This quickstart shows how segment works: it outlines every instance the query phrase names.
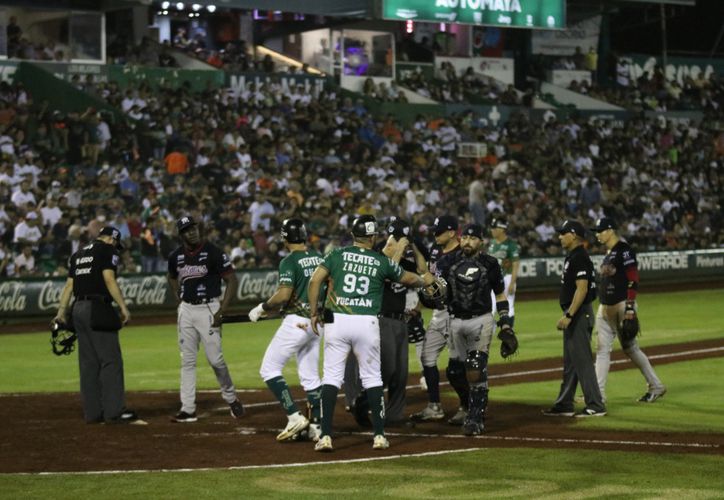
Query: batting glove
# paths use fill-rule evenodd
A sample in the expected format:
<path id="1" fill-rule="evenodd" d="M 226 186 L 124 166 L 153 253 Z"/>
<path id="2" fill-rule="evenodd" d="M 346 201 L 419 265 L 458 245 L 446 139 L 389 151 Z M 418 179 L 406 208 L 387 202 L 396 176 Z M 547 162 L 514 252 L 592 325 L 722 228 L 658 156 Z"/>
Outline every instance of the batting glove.
<path id="1" fill-rule="evenodd" d="M 249 312 L 249 319 L 253 322 L 257 322 L 260 318 L 265 316 L 267 314 L 266 313 L 263 308 L 263 303 L 260 303 Z"/>

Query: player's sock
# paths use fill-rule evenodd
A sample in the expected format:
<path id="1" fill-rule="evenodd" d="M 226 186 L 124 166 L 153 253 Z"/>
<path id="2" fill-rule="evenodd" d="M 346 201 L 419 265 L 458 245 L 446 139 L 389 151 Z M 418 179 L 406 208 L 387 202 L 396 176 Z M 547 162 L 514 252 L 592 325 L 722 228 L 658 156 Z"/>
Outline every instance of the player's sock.
<path id="1" fill-rule="evenodd" d="M 279 401 L 287 414 L 290 415 L 298 412 L 299 410 L 292 397 L 288 386 L 285 380 L 282 376 L 280 376 L 265 381 L 268 387 Z"/>
<path id="2" fill-rule="evenodd" d="M 307 398 L 311 409 L 311 413 L 310 417 L 312 422 L 319 422 L 321 409 L 321 404 L 322 386 L 317 387 L 317 388 L 310 391 L 306 391 Z"/>
<path id="3" fill-rule="evenodd" d="M 439 385 L 440 379 L 439 371 L 436 365 L 432 367 L 423 367 L 423 372 L 426 382 L 429 402 L 434 403 L 440 403 Z"/>
<path id="4" fill-rule="evenodd" d="M 510 325 L 511 329 L 514 328 L 514 323 L 515 317 L 513 316 L 509 316 Z"/>
<path id="5" fill-rule="evenodd" d="M 374 435 L 383 435 L 384 433 L 385 410 L 384 393 L 382 386 L 367 389 L 367 394 L 371 413 Z"/>
<path id="6" fill-rule="evenodd" d="M 322 385 L 322 392 L 321 417 L 321 433 L 323 436 L 327 435 L 331 436 L 333 415 L 339 389 L 332 385 Z"/>

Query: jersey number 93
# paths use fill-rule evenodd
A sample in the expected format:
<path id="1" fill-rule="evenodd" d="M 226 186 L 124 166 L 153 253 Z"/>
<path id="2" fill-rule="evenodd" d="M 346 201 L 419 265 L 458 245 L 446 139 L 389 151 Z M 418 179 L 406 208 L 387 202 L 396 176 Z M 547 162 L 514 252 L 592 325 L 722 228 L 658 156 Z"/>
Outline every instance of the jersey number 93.
<path id="1" fill-rule="evenodd" d="M 368 277 L 364 276 L 357 276 L 353 274 L 345 274 L 343 281 L 344 282 L 343 291 L 347 293 L 355 293 L 362 296 L 368 293 L 370 281 Z"/>

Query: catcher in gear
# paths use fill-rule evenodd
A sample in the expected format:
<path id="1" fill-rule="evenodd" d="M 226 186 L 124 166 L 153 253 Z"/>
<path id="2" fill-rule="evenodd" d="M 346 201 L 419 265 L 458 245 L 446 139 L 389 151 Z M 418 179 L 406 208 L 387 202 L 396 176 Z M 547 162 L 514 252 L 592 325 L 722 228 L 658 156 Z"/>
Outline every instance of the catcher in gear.
<path id="1" fill-rule="evenodd" d="M 600 269 L 601 280 L 600 291 L 600 304 L 596 317 L 597 340 L 596 375 L 601 394 L 605 401 L 605 389 L 610 363 L 610 355 L 615 337 L 618 337 L 624 352 L 639 369 L 647 381 L 647 390 L 637 401 L 647 403 L 653 402 L 665 394 L 666 388 L 657 376 L 647 357 L 640 348 L 636 339 L 640 329 L 636 301 L 639 278 L 636 255 L 630 245 L 617 234 L 617 226 L 611 218 L 604 217 L 598 220 L 596 226 L 592 229 L 600 243 L 606 246 L 607 252 Z"/>
<path id="2" fill-rule="evenodd" d="M 482 434 L 488 399 L 488 380 L 487 369 L 490 347 L 495 327 L 492 310 L 491 291 L 495 297 L 501 328 L 500 338 L 503 343 L 501 353 L 506 357 L 513 354 L 517 348 L 517 341 L 510 325 L 509 306 L 504 292 L 505 288 L 502 271 L 497 259 L 481 252 L 483 237 L 483 228 L 476 224 L 470 224 L 463 229 L 460 241 L 462 252 L 444 256 L 437 264 L 437 269 L 446 281 L 448 293 L 447 306 L 451 319 L 451 334 L 453 344 L 459 347 L 461 353 L 465 353 L 465 376 L 469 385 L 468 406 L 468 414 L 463 424 L 463 434 L 470 436 Z"/>
<path id="3" fill-rule="evenodd" d="M 51 338 L 50 342 L 52 347 L 52 351 L 56 356 L 67 355 L 71 354 L 75 349 L 75 343 L 77 336 L 70 326 L 58 320 L 53 320 L 50 325 L 51 333 Z"/>

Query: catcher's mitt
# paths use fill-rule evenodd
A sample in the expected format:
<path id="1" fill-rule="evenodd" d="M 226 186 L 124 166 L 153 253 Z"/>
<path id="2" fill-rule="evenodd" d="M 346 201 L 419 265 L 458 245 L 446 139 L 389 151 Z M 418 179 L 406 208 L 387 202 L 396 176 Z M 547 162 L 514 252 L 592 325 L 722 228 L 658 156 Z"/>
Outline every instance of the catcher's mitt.
<path id="1" fill-rule="evenodd" d="M 74 332 L 70 331 L 67 325 L 58 321 L 53 321 L 51 324 L 51 338 L 50 342 L 52 346 L 53 353 L 58 356 L 71 354 L 75 348 L 75 341 L 78 337 Z"/>
<path id="2" fill-rule="evenodd" d="M 423 341 L 426 332 L 424 326 L 422 315 L 417 314 L 409 318 L 407 323 L 407 327 L 408 339 L 409 343 L 414 344 Z"/>
<path id="3" fill-rule="evenodd" d="M 518 341 L 512 328 L 507 328 L 499 330 L 498 337 L 501 340 L 500 353 L 504 359 L 509 357 L 513 355 L 517 352 L 518 346 Z"/>

